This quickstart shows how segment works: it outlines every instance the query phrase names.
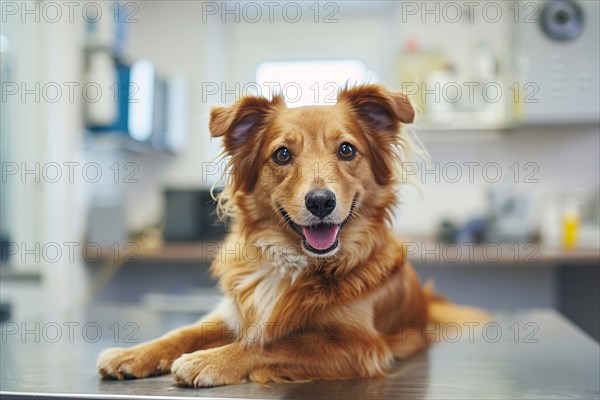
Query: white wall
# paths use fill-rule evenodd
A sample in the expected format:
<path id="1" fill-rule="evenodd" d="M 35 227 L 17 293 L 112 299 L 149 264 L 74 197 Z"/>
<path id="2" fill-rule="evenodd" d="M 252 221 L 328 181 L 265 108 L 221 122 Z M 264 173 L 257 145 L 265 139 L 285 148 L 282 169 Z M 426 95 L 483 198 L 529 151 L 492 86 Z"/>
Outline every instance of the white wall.
<path id="1" fill-rule="evenodd" d="M 472 217 L 484 215 L 488 208 L 487 197 L 490 190 L 512 185 L 518 193 L 527 193 L 531 198 L 533 213 L 531 222 L 535 228 L 548 201 L 570 194 L 582 194 L 598 188 L 598 175 L 600 139 L 598 126 L 567 126 L 563 127 L 522 128 L 501 132 L 476 131 L 464 133 L 454 132 L 425 132 L 421 136 L 431 158 L 431 163 L 427 168 L 433 171 L 438 168 L 440 178 L 438 183 L 434 173 L 425 174 L 424 178 L 419 180 L 419 187 L 422 192 L 422 203 L 414 198 L 401 208 L 397 223 L 399 231 L 408 235 L 429 236 L 434 232 L 440 220 L 445 217 L 460 223 Z M 493 175 L 494 169 L 490 167 L 488 178 L 483 176 L 483 167 L 490 163 L 497 163 L 502 167 L 503 178 L 496 183 Z M 463 177 L 453 184 L 454 176 L 451 163 L 461 164 Z M 466 162 L 480 163 L 473 166 L 473 183 L 469 182 Z M 513 166 L 515 162 L 519 163 L 520 174 L 516 185 Z M 525 168 L 525 163 L 534 163 L 540 169 Z M 529 182 L 525 178 L 529 173 L 538 183 Z M 450 179 L 443 179 L 445 168 Z"/>
<path id="2" fill-rule="evenodd" d="M 22 163 L 26 163 L 30 168 L 42 158 L 44 139 L 39 134 L 43 126 L 44 103 L 36 102 L 35 94 L 26 96 L 23 102 L 20 92 L 16 95 L 6 97 L 7 101 L 3 105 L 9 114 L 1 118 L 8 118 L 8 122 L 5 126 L 9 132 L 3 139 L 2 145 L 9 148 L 3 149 L 4 163 L 16 163 L 20 173 Z M 40 191 L 40 186 L 31 175 L 26 179 L 22 179 L 18 173 L 14 179 L 7 179 L 2 184 L 2 190 L 9 204 L 2 218 L 3 228 L 10 232 L 11 240 L 17 243 L 27 242 L 31 243 L 42 240 L 43 226 L 40 225 L 43 200 Z M 8 50 L 2 57 L 10 68 L 10 75 L 7 76 L 8 82 L 2 82 L 8 85 L 13 83 L 20 86 L 23 81 L 28 89 L 34 88 L 36 82 L 40 82 L 43 71 L 39 61 L 39 54 L 43 52 L 43 46 L 39 39 L 42 35 L 42 27 L 39 23 L 26 26 L 13 17 L 2 24 L 2 34 L 8 38 Z"/>
<path id="3" fill-rule="evenodd" d="M 79 95 L 70 100 L 64 82 L 81 82 L 83 23 L 79 20 L 54 24 L 41 18 L 39 23 L 31 15 L 23 24 L 18 15 L 9 19 L 1 32 L 9 38 L 9 51 L 2 55 L 11 58 L 14 74 L 8 79 L 38 93 L 38 100 L 33 93 L 23 98 L 18 95 L 9 99 L 7 103 L 11 111 L 8 129 L 10 138 L 8 156 L 3 162 L 19 164 L 20 172 L 2 184 L 10 203 L 8 222 L 11 240 L 20 249 L 11 259 L 12 266 L 22 270 L 36 270 L 41 273 L 44 292 L 38 304 L 41 309 L 47 308 L 50 313 L 68 312 L 79 306 L 86 293 L 87 283 L 81 252 L 85 230 L 87 203 L 83 180 L 75 174 L 72 183 L 67 177 L 67 170 L 61 167 L 62 178 L 57 181 L 44 173 L 44 167 L 50 163 L 61 166 L 71 162 L 85 163 L 85 156 L 82 150 L 83 134 L 82 105 Z M 54 92 L 46 97 L 44 91 L 35 89 L 37 83 L 41 89 L 49 83 L 64 88 L 61 97 L 54 101 Z M 76 249 L 72 258 L 65 243 Z M 45 246 L 52 246 L 55 251 L 44 253 Z M 20 173 L 25 169 L 38 171 L 32 174 Z M 35 254 L 30 254 L 27 250 L 34 250 Z M 30 9 L 36 5 L 31 2 Z"/>

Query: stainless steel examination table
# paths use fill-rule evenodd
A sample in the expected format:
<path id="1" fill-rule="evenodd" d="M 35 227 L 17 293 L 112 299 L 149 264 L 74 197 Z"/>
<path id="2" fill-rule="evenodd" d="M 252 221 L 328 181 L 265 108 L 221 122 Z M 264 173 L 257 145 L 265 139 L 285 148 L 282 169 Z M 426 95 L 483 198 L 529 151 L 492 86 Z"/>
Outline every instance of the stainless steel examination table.
<path id="1" fill-rule="evenodd" d="M 133 399 L 142 398 L 175 399 L 192 397 L 218 399 L 232 398 L 255 399 L 473 399 L 599 399 L 600 353 L 598 344 L 555 311 L 548 310 L 496 313 L 493 324 L 476 328 L 462 327 L 451 340 L 438 343 L 428 351 L 396 365 L 388 377 L 348 381 L 271 384 L 267 388 L 255 383 L 204 389 L 177 388 L 170 375 L 148 379 L 127 381 L 101 381 L 96 371 L 95 360 L 99 351 L 105 347 L 132 346 L 137 341 L 149 339 L 174 327 L 189 322 L 190 316 L 167 315 L 127 308 L 105 307 L 86 310 L 84 317 L 58 321 L 9 322 L 2 325 L 0 390 L 3 398 L 78 398 Z"/>

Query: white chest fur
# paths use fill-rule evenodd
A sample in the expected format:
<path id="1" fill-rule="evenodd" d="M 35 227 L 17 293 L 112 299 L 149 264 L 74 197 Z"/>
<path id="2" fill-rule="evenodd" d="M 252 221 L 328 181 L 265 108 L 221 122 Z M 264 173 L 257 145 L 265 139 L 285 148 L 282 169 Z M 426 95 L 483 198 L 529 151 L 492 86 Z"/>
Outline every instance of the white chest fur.
<path id="1" fill-rule="evenodd" d="M 260 321 L 251 321 L 258 323 L 268 323 L 272 313 L 286 288 L 294 284 L 298 277 L 308 265 L 306 256 L 297 252 L 293 246 L 284 246 L 265 242 L 260 244 L 260 246 L 263 256 L 260 262 L 260 266 L 244 277 L 238 284 L 239 289 L 246 289 L 250 287 L 254 287 L 254 291 L 252 297 L 253 307 L 257 312 L 260 317 Z"/>

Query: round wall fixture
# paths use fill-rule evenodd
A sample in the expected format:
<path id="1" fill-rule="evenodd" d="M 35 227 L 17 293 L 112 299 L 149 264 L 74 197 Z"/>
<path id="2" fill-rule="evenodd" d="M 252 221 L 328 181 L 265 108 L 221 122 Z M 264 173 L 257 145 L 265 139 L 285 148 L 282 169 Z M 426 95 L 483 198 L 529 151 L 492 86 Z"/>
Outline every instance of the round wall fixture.
<path id="1" fill-rule="evenodd" d="M 557 41 L 565 41 L 572 40 L 579 36 L 584 27 L 584 15 L 580 6 L 572 0 L 550 0 L 541 11 L 541 17 L 540 21 L 543 32 L 550 38 Z"/>

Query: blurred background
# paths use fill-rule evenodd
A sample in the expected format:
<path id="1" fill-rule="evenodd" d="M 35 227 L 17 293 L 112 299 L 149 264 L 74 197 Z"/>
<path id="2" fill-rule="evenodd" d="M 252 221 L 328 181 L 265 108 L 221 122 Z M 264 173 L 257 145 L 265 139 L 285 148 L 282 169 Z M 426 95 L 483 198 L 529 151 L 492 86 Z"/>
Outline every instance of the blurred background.
<path id="1" fill-rule="evenodd" d="M 214 306 L 218 295 L 207 269 L 226 228 L 216 223 L 209 189 L 219 184 L 224 163 L 215 162 L 220 142 L 209 138 L 208 113 L 211 106 L 232 103 L 245 94 L 283 92 L 290 107 L 333 102 L 340 85 L 371 82 L 408 93 L 419 114 L 411 131 L 429 152 L 429 162 L 416 160 L 407 167 L 413 186 L 405 185 L 393 227 L 408 243 L 409 256 L 423 279 L 434 278 L 437 289 L 453 300 L 492 309 L 555 308 L 599 340 L 599 169 L 600 129 L 599 72 L 600 3 L 594 0 L 560 1 L 450 1 L 251 2 L 221 1 L 2 2 L 0 49 L 2 95 L 1 108 L 1 318 L 16 321 L 84 316 L 89 306 L 137 307 L 162 318 L 169 315 L 198 316 Z"/>

